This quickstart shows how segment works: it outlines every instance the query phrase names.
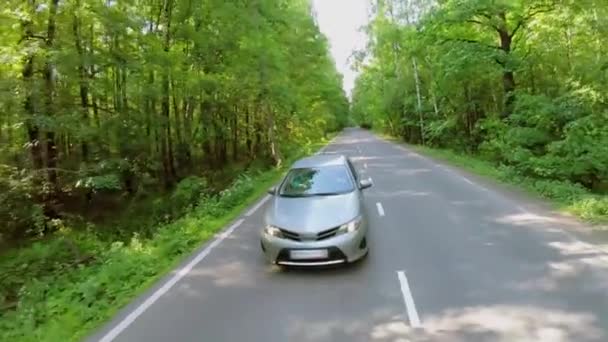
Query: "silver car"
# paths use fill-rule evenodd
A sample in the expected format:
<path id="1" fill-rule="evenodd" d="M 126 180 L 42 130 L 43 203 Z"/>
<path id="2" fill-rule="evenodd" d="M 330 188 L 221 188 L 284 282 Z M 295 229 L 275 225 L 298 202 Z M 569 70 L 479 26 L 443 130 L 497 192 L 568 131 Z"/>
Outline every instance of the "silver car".
<path id="1" fill-rule="evenodd" d="M 362 190 L 369 188 L 372 184 L 370 180 L 361 180 L 348 157 L 335 154 L 321 154 L 299 160 L 292 167 L 278 187 L 268 190 L 273 196 L 265 214 L 265 226 L 261 234 L 261 247 L 269 262 L 287 266 L 319 266 L 353 262 L 365 256 L 368 251 L 367 237 L 368 221 L 364 210 Z"/>

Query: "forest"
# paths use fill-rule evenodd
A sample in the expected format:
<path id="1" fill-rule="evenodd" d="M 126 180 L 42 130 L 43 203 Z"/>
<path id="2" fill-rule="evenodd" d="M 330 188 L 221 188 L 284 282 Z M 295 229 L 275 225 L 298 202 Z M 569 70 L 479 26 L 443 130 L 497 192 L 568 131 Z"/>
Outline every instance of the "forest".
<path id="1" fill-rule="evenodd" d="M 383 130 L 408 142 L 433 148 L 446 149 L 486 161 L 499 170 L 502 178 L 516 184 L 528 184 L 535 192 L 564 204 L 577 215 L 590 220 L 605 220 L 608 216 L 608 21 L 608 2 L 601 0 L 454 0 L 431 1 L 414 0 L 377 0 L 373 9 L 374 15 L 366 29 L 369 36 L 367 49 L 356 53 L 357 67 L 360 71 L 353 94 L 352 115 L 361 125 Z"/>
<path id="2" fill-rule="evenodd" d="M 308 0 L 8 0 L 0 11 L 0 223 L 0 340 L 64 341 L 78 338 L 141 289 L 150 279 L 160 274 L 226 222 L 232 213 L 275 177 L 276 170 L 343 127 L 348 121 L 349 105 L 324 36 L 320 32 Z"/>

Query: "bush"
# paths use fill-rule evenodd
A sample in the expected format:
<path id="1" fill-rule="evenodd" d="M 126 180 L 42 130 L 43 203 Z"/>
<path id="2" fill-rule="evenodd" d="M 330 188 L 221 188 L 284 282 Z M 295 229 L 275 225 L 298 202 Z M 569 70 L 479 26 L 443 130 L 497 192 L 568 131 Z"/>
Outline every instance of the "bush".
<path id="1" fill-rule="evenodd" d="M 550 199 L 554 199 L 563 202 L 570 202 L 586 196 L 588 192 L 583 186 L 565 181 L 545 180 L 537 180 L 533 182 L 534 189 L 542 196 Z"/>
<path id="2" fill-rule="evenodd" d="M 596 93 L 588 89 L 578 89 L 558 98 L 553 99 L 540 95 L 518 94 L 514 113 L 505 121 L 495 118 L 481 120 L 475 129 L 485 137 L 480 147 L 481 154 L 492 161 L 512 166 L 522 175 L 556 181 L 564 181 L 579 183 L 592 190 L 601 192 L 608 188 L 608 131 L 605 126 L 608 121 L 608 112 L 594 111 L 593 106 Z"/>
<path id="3" fill-rule="evenodd" d="M 109 192 L 118 191 L 122 189 L 120 178 L 117 174 L 111 173 L 102 175 L 86 177 L 78 180 L 75 185 L 75 188 L 80 189 L 80 188 L 88 190 L 94 193 L 101 192 Z"/>
<path id="4" fill-rule="evenodd" d="M 0 311 L 0 340 L 15 341 L 65 341 L 78 339 L 113 313 L 115 308 L 125 305 L 147 283 L 167 270 L 174 262 L 201 242 L 209 238 L 236 214 L 235 210 L 246 203 L 248 198 L 267 187 L 277 174 L 274 170 L 253 176 L 244 175 L 237 178 L 227 189 L 216 195 L 208 195 L 205 179 L 195 177 L 184 179 L 169 198 L 184 204 L 199 204 L 191 213 L 173 222 L 160 225 L 149 238 L 143 238 L 136 234 L 124 243 L 98 240 L 92 234 L 72 232 L 69 239 L 58 233 L 51 238 L 14 251 L 0 261 L 3 280 L 0 286 L 0 304 L 7 300 L 16 301 L 11 310 Z"/>
<path id="5" fill-rule="evenodd" d="M 194 176 L 189 176 L 178 183 L 170 198 L 172 206 L 177 213 L 182 212 L 196 206 L 200 199 L 208 189 L 208 184 L 205 178 Z"/>
<path id="6" fill-rule="evenodd" d="M 587 196 L 586 198 L 579 200 L 575 201 L 569 208 L 573 213 L 585 219 L 593 220 L 597 218 L 608 218 L 608 198 L 604 197 L 594 196 Z"/>
<path id="7" fill-rule="evenodd" d="M 564 139 L 552 143 L 549 148 L 550 153 L 545 157 L 553 161 L 549 166 L 561 170 L 564 178 L 580 182 L 592 189 L 598 189 L 608 178 L 608 129 L 604 126 L 608 121 L 608 112 L 603 114 L 589 115 L 568 124 L 565 130 L 565 134 Z"/>
<path id="8" fill-rule="evenodd" d="M 8 240 L 15 239 L 19 237 L 35 235 L 43 231 L 46 219 L 45 218 L 43 207 L 35 201 L 36 187 L 33 182 L 33 176 L 25 171 L 0 165 L 0 244 Z"/>

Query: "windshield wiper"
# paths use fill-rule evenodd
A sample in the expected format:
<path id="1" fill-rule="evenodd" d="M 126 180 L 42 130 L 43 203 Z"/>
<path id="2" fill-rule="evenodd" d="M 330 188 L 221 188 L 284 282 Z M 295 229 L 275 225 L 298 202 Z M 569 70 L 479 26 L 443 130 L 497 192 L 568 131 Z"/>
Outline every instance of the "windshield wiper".
<path id="1" fill-rule="evenodd" d="M 321 193 L 305 194 L 280 194 L 279 196 L 283 197 L 294 198 L 314 197 L 321 196 L 333 196 L 340 195 L 348 193 L 349 192 L 319 192 Z"/>
<path id="2" fill-rule="evenodd" d="M 341 192 L 326 192 L 324 193 L 317 193 L 310 195 L 313 196 L 332 196 L 344 194 Z"/>
<path id="3" fill-rule="evenodd" d="M 310 197 L 312 195 L 306 194 L 281 194 L 278 196 L 282 197 L 293 198 Z"/>

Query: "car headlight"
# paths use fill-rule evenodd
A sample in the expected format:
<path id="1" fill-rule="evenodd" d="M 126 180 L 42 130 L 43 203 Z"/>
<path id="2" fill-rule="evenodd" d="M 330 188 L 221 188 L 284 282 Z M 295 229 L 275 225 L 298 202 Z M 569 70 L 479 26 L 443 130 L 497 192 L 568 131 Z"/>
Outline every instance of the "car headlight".
<path id="1" fill-rule="evenodd" d="M 267 225 L 264 229 L 264 234 L 271 236 L 278 237 L 282 237 L 282 234 L 279 228 L 275 227 L 271 225 Z"/>
<path id="2" fill-rule="evenodd" d="M 354 232 L 360 228 L 362 222 L 362 218 L 361 217 L 357 217 L 357 218 L 347 223 L 340 226 L 337 232 L 337 235 Z"/>

